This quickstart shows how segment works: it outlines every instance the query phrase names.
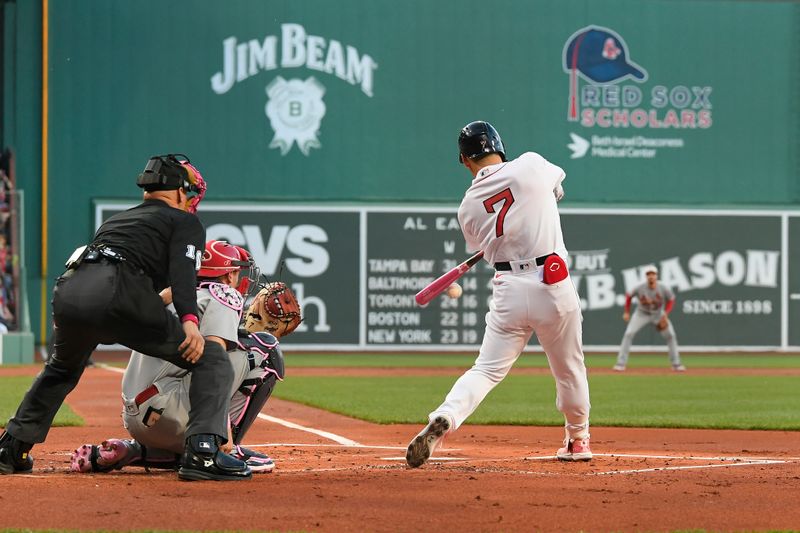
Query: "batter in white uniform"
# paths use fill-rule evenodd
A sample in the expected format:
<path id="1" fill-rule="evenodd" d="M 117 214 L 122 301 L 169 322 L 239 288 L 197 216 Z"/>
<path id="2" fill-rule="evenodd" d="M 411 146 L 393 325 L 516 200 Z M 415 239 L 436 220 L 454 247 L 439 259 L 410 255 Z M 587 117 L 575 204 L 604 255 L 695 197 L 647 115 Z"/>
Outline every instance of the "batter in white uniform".
<path id="1" fill-rule="evenodd" d="M 442 404 L 429 415 L 429 424 L 409 443 L 406 459 L 410 467 L 419 467 L 427 461 L 446 433 L 457 429 L 475 410 L 488 393 L 506 376 L 534 332 L 545 352 L 556 383 L 556 406 L 565 418 L 566 444 L 557 451 L 557 458 L 569 461 L 590 460 L 592 456 L 589 445 L 589 391 L 582 347 L 582 318 L 578 296 L 567 274 L 565 260 L 567 253 L 563 240 L 557 203 L 563 196 L 564 170 L 531 151 L 509 162 L 500 136 L 491 124 L 479 120 L 464 127 L 459 136 L 459 161 L 475 176 L 459 208 L 458 217 L 468 248 L 474 251 L 483 250 L 485 259 L 496 268 L 492 296 L 482 345 L 474 366 L 458 379 Z"/>

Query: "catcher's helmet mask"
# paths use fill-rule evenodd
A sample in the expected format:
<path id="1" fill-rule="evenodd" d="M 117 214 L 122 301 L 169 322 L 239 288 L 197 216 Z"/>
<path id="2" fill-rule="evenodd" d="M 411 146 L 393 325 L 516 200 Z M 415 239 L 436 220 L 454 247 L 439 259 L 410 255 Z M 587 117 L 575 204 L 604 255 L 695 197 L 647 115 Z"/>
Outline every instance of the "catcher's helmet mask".
<path id="1" fill-rule="evenodd" d="M 468 124 L 462 128 L 458 138 L 459 154 L 459 162 L 463 162 L 464 157 L 472 159 L 493 153 L 499 154 L 502 160 L 507 161 L 505 150 L 501 137 L 495 128 L 489 123 L 485 121 L 475 121 Z"/>
<path id="2" fill-rule="evenodd" d="M 215 279 L 232 272 L 241 272 L 239 284 L 236 288 L 246 299 L 249 295 L 250 289 L 257 286 L 257 281 L 260 276 L 260 271 L 252 257 L 244 248 L 233 245 L 223 240 L 210 240 L 206 244 L 203 254 L 200 269 L 198 273 L 198 279 Z"/>
<path id="3" fill-rule="evenodd" d="M 261 277 L 260 269 L 251 254 L 241 246 L 236 246 L 245 265 L 240 272 L 240 283 L 237 289 L 246 299 L 255 294 L 259 288 L 259 281 Z"/>
<path id="4" fill-rule="evenodd" d="M 248 262 L 242 258 L 241 253 L 239 248 L 223 240 L 211 240 L 206 243 L 201 262 L 201 267 L 198 273 L 199 277 L 218 277 L 230 272 L 238 271 L 245 267 L 249 266 Z"/>

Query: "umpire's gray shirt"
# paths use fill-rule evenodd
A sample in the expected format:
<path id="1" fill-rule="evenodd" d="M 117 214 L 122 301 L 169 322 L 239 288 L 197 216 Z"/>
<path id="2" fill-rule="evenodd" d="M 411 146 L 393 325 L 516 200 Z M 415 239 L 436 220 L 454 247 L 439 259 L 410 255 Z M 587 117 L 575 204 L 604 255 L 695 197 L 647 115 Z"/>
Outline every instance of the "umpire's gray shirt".
<path id="1" fill-rule="evenodd" d="M 226 340 L 229 350 L 237 344 L 237 334 L 242 303 L 242 297 L 236 290 L 221 284 L 214 284 L 197 290 L 197 303 L 199 315 L 199 331 L 204 336 L 216 336 Z M 160 379 L 167 377 L 181 378 L 189 372 L 168 362 L 133 351 L 122 381 L 122 396 L 127 401 L 133 400 L 135 396 Z M 238 298 L 238 309 L 234 309 Z"/>
<path id="2" fill-rule="evenodd" d="M 655 288 L 651 289 L 646 282 L 634 288 L 631 292 L 630 295 L 638 300 L 638 304 L 637 311 L 650 315 L 663 313 L 664 307 L 667 301 L 674 298 L 674 294 L 670 288 L 660 283 L 656 283 Z"/>

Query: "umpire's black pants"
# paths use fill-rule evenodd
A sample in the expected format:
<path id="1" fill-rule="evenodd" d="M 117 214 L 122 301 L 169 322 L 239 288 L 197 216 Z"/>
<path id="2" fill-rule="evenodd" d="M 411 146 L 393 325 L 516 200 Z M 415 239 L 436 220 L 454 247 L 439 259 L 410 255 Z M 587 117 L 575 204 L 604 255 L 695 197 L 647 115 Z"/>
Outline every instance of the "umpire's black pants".
<path id="1" fill-rule="evenodd" d="M 55 345 L 48 361 L 25 396 L 16 413 L 5 429 L 18 440 L 29 443 L 39 443 L 44 441 L 55 416 L 68 393 L 77 385 L 88 359 L 98 344 L 119 343 L 139 352 L 168 361 L 178 366 L 192 371 L 189 420 L 186 436 L 201 434 L 215 434 L 227 440 L 229 403 L 233 377 L 231 363 L 224 349 L 216 342 L 207 342 L 202 356 L 195 365 L 181 358 L 178 347 L 186 338 L 178 318 L 166 309 L 148 276 L 126 263 L 112 263 L 103 259 L 95 263 L 84 263 L 75 270 L 70 270 L 57 280 L 53 298 L 53 316 L 55 324 Z"/>

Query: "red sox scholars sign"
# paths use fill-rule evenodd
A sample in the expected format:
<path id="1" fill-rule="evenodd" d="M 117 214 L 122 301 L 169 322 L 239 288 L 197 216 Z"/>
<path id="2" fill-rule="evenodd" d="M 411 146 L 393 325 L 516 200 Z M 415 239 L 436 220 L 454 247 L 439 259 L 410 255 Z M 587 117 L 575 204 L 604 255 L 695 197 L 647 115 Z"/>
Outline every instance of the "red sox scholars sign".
<path id="1" fill-rule="evenodd" d="M 590 134 L 586 129 L 628 130 L 632 129 L 647 132 L 663 130 L 707 129 L 712 127 L 711 86 L 695 85 L 652 85 L 647 92 L 648 71 L 631 59 L 628 46 L 621 35 L 606 27 L 591 25 L 574 32 L 567 40 L 562 53 L 563 69 L 569 76 L 569 90 L 567 120 L 585 129 L 579 133 L 570 132 L 571 142 L 568 146 L 574 159 L 586 156 L 609 158 L 654 158 L 660 149 L 683 148 L 685 144 L 684 138 L 655 138 L 640 134 L 629 136 Z"/>

